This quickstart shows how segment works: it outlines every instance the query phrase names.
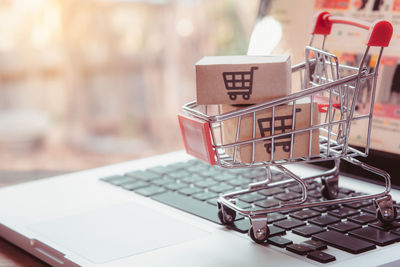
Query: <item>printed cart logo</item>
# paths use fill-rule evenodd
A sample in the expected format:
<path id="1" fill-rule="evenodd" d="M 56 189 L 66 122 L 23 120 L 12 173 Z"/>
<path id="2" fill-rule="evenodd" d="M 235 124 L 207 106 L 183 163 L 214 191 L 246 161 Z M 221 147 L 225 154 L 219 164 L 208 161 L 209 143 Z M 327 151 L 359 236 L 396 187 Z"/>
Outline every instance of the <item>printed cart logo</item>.
<path id="1" fill-rule="evenodd" d="M 249 100 L 252 93 L 253 79 L 253 72 L 259 68 L 253 65 L 249 71 L 237 72 L 224 72 L 222 73 L 225 86 L 226 90 L 228 91 L 228 95 L 231 100 L 236 100 L 238 95 L 242 95 L 244 100 Z"/>
<path id="2" fill-rule="evenodd" d="M 293 113 L 292 115 L 280 116 L 275 116 L 274 122 L 275 126 L 273 130 L 272 123 L 272 118 L 261 118 L 257 120 L 261 136 L 264 137 L 285 133 L 287 130 L 291 131 L 293 122 Z M 283 152 L 289 152 L 291 147 L 291 133 L 283 136 L 277 137 L 274 138 L 274 153 L 277 146 L 282 146 Z M 268 154 L 271 154 L 272 148 L 272 140 L 268 140 L 264 145 Z M 301 108 L 296 108 L 296 113 L 301 112 Z"/>

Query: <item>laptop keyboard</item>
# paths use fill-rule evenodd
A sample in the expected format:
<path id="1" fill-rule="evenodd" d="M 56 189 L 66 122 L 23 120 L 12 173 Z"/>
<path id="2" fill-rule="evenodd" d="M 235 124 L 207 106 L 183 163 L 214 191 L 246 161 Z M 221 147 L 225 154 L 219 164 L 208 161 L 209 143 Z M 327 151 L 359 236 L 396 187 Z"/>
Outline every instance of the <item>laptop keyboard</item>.
<path id="1" fill-rule="evenodd" d="M 270 232 L 268 243 L 294 253 L 322 263 L 330 262 L 335 260 L 334 256 L 321 251 L 330 246 L 353 254 L 357 254 L 376 249 L 376 246 L 386 246 L 400 241 L 400 217 L 389 227 L 380 223 L 376 218 L 374 204 L 370 199 L 341 205 L 317 207 L 309 209 L 300 209 L 268 214 L 268 225 Z M 226 169 L 208 165 L 197 160 L 192 160 L 163 166 L 154 167 L 144 170 L 129 172 L 123 175 L 104 177 L 100 180 L 185 211 L 216 223 L 221 224 L 217 215 L 217 201 L 219 194 L 247 187 L 249 183 L 264 180 L 265 170 L 261 169 Z M 301 188 L 294 182 L 280 187 L 276 187 L 240 196 L 236 204 L 245 209 L 267 209 L 279 205 L 280 202 L 293 200 L 301 197 Z M 311 201 L 322 201 L 321 184 L 317 181 L 313 181 L 308 184 L 308 196 Z M 241 233 L 247 233 L 250 226 L 249 220 L 237 214 L 234 223 L 228 227 Z M 363 194 L 346 188 L 339 188 L 339 198 Z M 306 238 L 302 243 L 295 243 L 286 235 L 290 233 Z M 272 181 L 278 181 L 289 179 L 284 174 L 274 171 Z"/>

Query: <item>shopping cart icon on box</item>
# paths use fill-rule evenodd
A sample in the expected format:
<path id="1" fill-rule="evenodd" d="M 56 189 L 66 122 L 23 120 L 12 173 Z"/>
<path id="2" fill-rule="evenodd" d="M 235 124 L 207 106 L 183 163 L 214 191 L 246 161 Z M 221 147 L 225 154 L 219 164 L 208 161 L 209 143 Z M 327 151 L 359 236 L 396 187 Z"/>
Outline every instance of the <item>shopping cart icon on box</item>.
<path id="1" fill-rule="evenodd" d="M 277 134 L 284 133 L 292 130 L 293 115 L 290 115 L 282 116 L 276 116 L 273 121 L 273 118 L 261 118 L 257 120 L 261 136 L 266 138 L 266 133 L 269 133 L 268 136 L 276 135 Z M 291 147 L 291 134 L 286 135 L 274 138 L 275 141 L 273 142 L 274 146 L 273 150 L 275 151 L 276 147 L 281 146 L 284 152 L 289 152 Z M 272 141 L 268 141 L 270 142 L 264 144 L 267 153 L 271 155 L 272 147 Z M 296 113 L 301 112 L 301 108 L 296 108 Z M 278 127 L 276 124 L 278 121 Z"/>
<path id="2" fill-rule="evenodd" d="M 253 72 L 259 68 L 255 66 L 251 67 L 250 71 L 236 72 L 224 72 L 222 73 L 224 81 L 225 86 L 228 91 L 229 98 L 232 100 L 236 100 L 238 95 L 242 95 L 243 99 L 247 100 L 250 99 L 250 95 L 252 94 L 253 78 Z"/>

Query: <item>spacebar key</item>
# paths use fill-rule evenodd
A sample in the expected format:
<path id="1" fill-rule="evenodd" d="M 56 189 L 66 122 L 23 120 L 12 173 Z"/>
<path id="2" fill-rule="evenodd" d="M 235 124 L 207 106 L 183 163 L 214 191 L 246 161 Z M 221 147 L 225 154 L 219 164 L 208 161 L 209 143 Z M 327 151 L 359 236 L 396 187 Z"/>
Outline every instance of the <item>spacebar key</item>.
<path id="1" fill-rule="evenodd" d="M 216 206 L 208 204 L 208 203 L 194 199 L 188 197 L 183 195 L 176 192 L 168 192 L 152 196 L 151 198 L 155 200 L 182 210 L 214 222 L 220 224 L 217 213 L 217 209 Z"/>
<path id="2" fill-rule="evenodd" d="M 357 254 L 371 250 L 377 248 L 374 244 L 364 241 L 360 239 L 356 238 L 334 231 L 329 231 L 312 235 L 312 239 L 324 242 L 331 246 L 345 251 L 353 254 Z"/>

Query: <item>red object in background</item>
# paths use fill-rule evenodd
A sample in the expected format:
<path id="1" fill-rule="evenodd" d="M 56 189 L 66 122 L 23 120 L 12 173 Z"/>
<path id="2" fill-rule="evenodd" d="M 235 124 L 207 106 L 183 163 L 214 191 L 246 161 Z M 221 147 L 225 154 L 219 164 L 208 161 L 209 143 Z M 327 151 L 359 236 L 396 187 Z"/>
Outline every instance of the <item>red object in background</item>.
<path id="1" fill-rule="evenodd" d="M 329 98 L 324 96 L 316 95 L 314 97 L 315 102 L 317 102 L 318 106 L 318 111 L 321 113 L 327 113 L 330 105 L 329 104 Z M 332 107 L 340 109 L 340 103 L 332 103 Z"/>
<path id="2" fill-rule="evenodd" d="M 349 18 L 337 16 L 332 16 L 328 11 L 324 11 L 316 14 L 314 18 L 312 29 L 312 34 L 317 34 L 326 35 L 330 34 L 331 30 L 333 24 L 343 24 L 355 26 L 369 31 L 369 32 L 366 44 L 369 46 L 386 47 L 389 45 L 393 32 L 393 28 L 391 23 L 385 20 L 377 20 L 372 23 L 368 23 L 360 20 Z"/>
<path id="3" fill-rule="evenodd" d="M 212 165 L 216 165 L 215 158 L 215 151 L 212 145 L 212 142 L 209 123 L 198 119 L 179 114 L 178 119 L 185 148 L 186 152 L 191 155 Z"/>

